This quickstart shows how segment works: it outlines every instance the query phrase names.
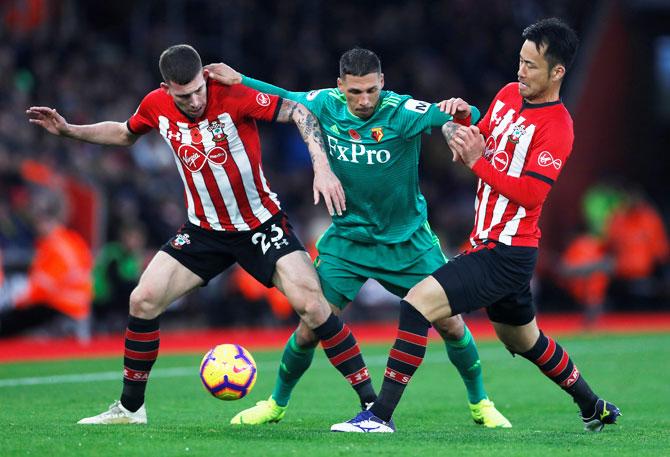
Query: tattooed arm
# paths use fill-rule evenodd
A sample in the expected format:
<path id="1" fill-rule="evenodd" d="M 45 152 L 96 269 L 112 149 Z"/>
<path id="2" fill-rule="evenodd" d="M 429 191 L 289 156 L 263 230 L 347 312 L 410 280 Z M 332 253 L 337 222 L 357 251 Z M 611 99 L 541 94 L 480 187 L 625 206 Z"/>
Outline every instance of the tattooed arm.
<path id="1" fill-rule="evenodd" d="M 318 121 L 314 115 L 301 104 L 283 98 L 281 107 L 277 117 L 277 122 L 294 122 L 307 146 L 314 167 L 314 182 L 313 186 L 314 204 L 318 204 L 320 195 L 323 195 L 324 201 L 331 216 L 335 214 L 342 215 L 342 211 L 346 210 L 346 205 L 344 191 L 339 180 L 332 171 L 329 165 L 324 145 L 322 132 Z"/>
<path id="2" fill-rule="evenodd" d="M 442 128 L 442 132 L 453 155 L 453 161 L 461 161 L 467 166 L 472 169 L 475 163 L 482 157 L 485 147 L 484 139 L 480 133 L 478 126 L 463 127 L 453 122 L 446 122 Z"/>
<path id="3" fill-rule="evenodd" d="M 450 151 L 452 152 L 452 161 L 454 162 L 458 161 L 462 161 L 461 157 L 457 153 L 453 147 L 452 149 L 452 142 L 454 134 L 459 128 L 459 124 L 452 121 L 448 121 L 443 125 L 441 129 Z"/>

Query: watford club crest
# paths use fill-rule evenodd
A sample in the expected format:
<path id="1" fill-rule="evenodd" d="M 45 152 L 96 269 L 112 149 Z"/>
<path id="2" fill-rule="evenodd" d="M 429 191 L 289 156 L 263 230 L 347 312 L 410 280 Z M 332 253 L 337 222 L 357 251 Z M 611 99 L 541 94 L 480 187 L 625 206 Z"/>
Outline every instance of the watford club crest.
<path id="1" fill-rule="evenodd" d="M 213 136 L 213 140 L 217 145 L 221 145 L 223 143 L 227 143 L 227 136 L 224 132 L 224 124 L 218 121 L 216 121 L 207 126 L 207 130 L 211 132 Z"/>
<path id="2" fill-rule="evenodd" d="M 381 127 L 375 127 L 371 129 L 371 136 L 375 141 L 379 143 L 382 139 L 385 136 Z"/>
<path id="3" fill-rule="evenodd" d="M 520 140 L 520 137 L 524 135 L 525 133 L 525 127 L 522 125 L 516 125 L 511 133 L 510 133 L 508 137 L 509 141 L 513 143 L 514 144 L 518 144 Z"/>

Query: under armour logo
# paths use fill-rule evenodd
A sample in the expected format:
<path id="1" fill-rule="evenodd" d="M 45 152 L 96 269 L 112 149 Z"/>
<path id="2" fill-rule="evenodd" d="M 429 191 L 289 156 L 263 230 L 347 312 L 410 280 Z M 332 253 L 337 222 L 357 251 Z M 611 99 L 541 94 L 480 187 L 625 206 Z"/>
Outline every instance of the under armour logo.
<path id="1" fill-rule="evenodd" d="M 543 167 L 553 166 L 557 170 L 561 169 L 562 163 L 562 159 L 555 159 L 549 151 L 542 151 L 538 157 L 538 164 Z"/>
<path id="2" fill-rule="evenodd" d="M 284 239 L 279 240 L 281 241 L 275 242 L 274 241 L 274 245 L 276 249 L 280 249 L 282 245 L 289 245 L 289 244 L 288 240 Z"/>
<path id="3" fill-rule="evenodd" d="M 178 132 L 174 132 L 170 130 L 168 130 L 166 136 L 168 140 L 173 140 L 180 141 L 181 139 L 181 132 L 177 131 Z"/>

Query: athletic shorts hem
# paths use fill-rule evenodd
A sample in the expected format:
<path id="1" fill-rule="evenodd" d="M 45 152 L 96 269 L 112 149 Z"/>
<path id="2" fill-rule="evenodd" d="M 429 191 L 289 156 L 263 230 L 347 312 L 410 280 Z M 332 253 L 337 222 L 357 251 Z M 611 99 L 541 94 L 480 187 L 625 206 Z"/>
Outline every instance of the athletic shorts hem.
<path id="1" fill-rule="evenodd" d="M 184 267 L 202 279 L 205 282 L 200 286 L 202 287 L 206 286 L 209 282 L 215 275 L 207 275 L 206 271 L 196 268 L 192 263 L 187 261 L 183 256 L 179 256 L 177 252 L 169 245 L 163 245 L 160 249 L 161 252 L 164 252 L 169 255 L 178 262 Z"/>

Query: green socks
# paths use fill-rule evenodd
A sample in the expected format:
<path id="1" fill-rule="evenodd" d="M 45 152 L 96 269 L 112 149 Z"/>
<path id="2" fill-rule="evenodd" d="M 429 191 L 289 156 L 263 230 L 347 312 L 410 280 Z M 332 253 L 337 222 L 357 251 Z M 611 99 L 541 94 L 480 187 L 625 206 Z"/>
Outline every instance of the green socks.
<path id="1" fill-rule="evenodd" d="M 478 351 L 471 333 L 466 325 L 464 325 L 464 335 L 462 339 L 457 341 L 449 340 L 445 341 L 448 356 L 459 372 L 466 386 L 468 398 L 470 403 L 475 404 L 487 397 L 483 384 L 482 371 Z"/>
<path id="2" fill-rule="evenodd" d="M 473 338 L 467 326 L 464 326 L 465 333 L 462 339 L 455 341 L 449 340 L 445 341 L 448 357 L 458 370 L 466 386 L 469 402 L 475 404 L 488 397 L 483 386 L 482 372 L 478 352 Z M 315 348 L 302 348 L 298 346 L 294 333 L 285 346 L 272 396 L 279 406 L 287 406 L 293 389 L 303 374 L 311 365 L 315 352 Z"/>
<path id="3" fill-rule="evenodd" d="M 312 362 L 315 350 L 314 348 L 303 348 L 299 347 L 296 341 L 296 337 L 294 332 L 291 336 L 285 347 L 280 364 L 272 397 L 279 406 L 286 406 L 290 398 L 291 392 L 305 371 L 308 369 Z"/>

